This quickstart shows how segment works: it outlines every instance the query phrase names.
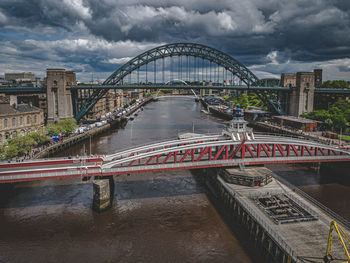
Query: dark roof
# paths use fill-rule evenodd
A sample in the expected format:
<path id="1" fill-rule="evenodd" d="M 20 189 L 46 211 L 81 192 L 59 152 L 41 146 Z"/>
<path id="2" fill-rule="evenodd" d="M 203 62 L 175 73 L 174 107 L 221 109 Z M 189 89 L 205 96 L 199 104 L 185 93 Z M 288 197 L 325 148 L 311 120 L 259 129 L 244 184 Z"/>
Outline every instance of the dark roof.
<path id="1" fill-rule="evenodd" d="M 20 112 L 24 112 L 37 111 L 41 109 L 35 106 L 31 106 L 27 104 L 18 104 L 16 110 Z"/>
<path id="2" fill-rule="evenodd" d="M 4 114 L 15 113 L 17 112 L 13 107 L 8 104 L 10 103 L 0 103 L 0 114 Z"/>
<path id="3" fill-rule="evenodd" d="M 13 114 L 21 112 L 23 113 L 28 112 L 36 111 L 40 110 L 40 108 L 33 106 L 31 106 L 27 104 L 20 104 L 15 108 L 8 103 L 0 103 L 0 114 Z"/>

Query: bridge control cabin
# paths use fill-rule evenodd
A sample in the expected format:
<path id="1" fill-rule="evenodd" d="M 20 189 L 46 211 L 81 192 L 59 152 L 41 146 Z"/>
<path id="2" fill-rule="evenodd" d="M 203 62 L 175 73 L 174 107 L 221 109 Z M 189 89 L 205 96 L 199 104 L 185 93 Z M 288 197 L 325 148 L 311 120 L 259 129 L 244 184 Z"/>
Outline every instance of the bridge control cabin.
<path id="1" fill-rule="evenodd" d="M 229 137 L 233 140 L 236 141 L 242 141 L 249 140 L 247 141 L 253 140 L 255 139 L 252 128 L 247 127 L 248 122 L 244 120 L 243 116 L 242 115 L 242 111 L 239 107 L 236 110 L 236 117 L 235 117 L 230 121 L 229 125 L 224 128 L 221 135 Z"/>
<path id="2" fill-rule="evenodd" d="M 252 187 L 259 187 L 264 186 L 272 182 L 272 171 L 264 167 L 247 167 L 242 170 L 238 168 L 233 168 L 219 169 L 219 174 L 227 183 L 240 185 Z"/>

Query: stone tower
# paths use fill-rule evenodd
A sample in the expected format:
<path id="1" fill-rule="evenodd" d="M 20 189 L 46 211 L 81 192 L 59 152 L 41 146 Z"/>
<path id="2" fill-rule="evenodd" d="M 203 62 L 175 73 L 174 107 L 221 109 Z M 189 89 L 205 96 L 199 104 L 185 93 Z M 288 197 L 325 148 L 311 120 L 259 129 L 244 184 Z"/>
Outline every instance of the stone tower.
<path id="1" fill-rule="evenodd" d="M 322 84 L 322 69 L 314 69 L 315 81 L 315 88 L 320 88 Z"/>
<path id="2" fill-rule="evenodd" d="M 289 107 L 288 114 L 294 116 L 298 117 L 305 112 L 309 112 L 313 110 L 314 99 L 315 81 L 315 76 L 314 72 L 297 72 L 296 75 L 296 87 L 292 88 L 292 92 L 289 98 Z"/>
<path id="3" fill-rule="evenodd" d="M 64 69 L 47 69 L 46 85 L 47 101 L 47 120 L 49 123 L 58 121 L 67 118 L 73 118 L 73 110 L 71 92 L 69 86 L 76 84 L 76 76 L 74 71 L 67 71 Z"/>

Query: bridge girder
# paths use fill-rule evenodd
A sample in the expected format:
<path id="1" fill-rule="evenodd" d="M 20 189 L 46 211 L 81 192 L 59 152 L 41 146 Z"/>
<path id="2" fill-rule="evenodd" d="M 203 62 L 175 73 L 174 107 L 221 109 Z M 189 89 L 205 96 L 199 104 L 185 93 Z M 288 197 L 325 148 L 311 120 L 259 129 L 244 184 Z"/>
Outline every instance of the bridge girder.
<path id="1" fill-rule="evenodd" d="M 255 135 L 256 140 L 248 141 L 234 141 L 217 134 L 194 138 L 170 140 L 132 148 L 102 157 L 86 159 L 89 164 L 79 165 L 73 165 L 77 160 L 66 159 L 62 160 L 43 160 L 35 163 L 7 164 L 2 164 L 4 169 L 13 165 L 14 169 L 0 170 L 0 183 L 40 180 L 56 178 L 63 178 L 93 176 L 104 176 L 133 173 L 202 168 L 236 166 L 242 163 L 246 165 L 277 163 L 329 162 L 350 162 L 350 149 L 343 149 L 332 145 L 328 145 L 301 139 L 278 136 Z M 55 161 L 69 165 L 67 166 L 55 167 Z M 15 167 L 25 167 L 27 164 L 27 170 L 15 169 Z"/>
<path id="2" fill-rule="evenodd" d="M 175 140 L 146 145 L 127 150 L 106 156 L 107 163 L 103 164 L 103 169 L 110 169 L 119 173 L 138 172 L 140 171 L 168 169 L 192 169 L 190 167 L 220 167 L 236 165 L 239 163 L 252 164 L 283 163 L 314 162 L 345 161 L 350 161 L 350 150 L 334 146 L 323 144 L 302 139 L 276 136 L 255 135 L 256 139 L 251 141 L 234 141 L 223 137 L 219 135 L 213 135 L 209 136 L 179 140 Z"/>
<path id="3" fill-rule="evenodd" d="M 174 43 L 157 47 L 147 51 L 137 56 L 126 63 L 113 73 L 104 81 L 103 85 L 113 85 L 117 86 L 122 83 L 123 78 L 132 72 L 151 62 L 168 57 L 179 56 L 187 56 L 198 57 L 213 62 L 218 65 L 223 67 L 244 82 L 248 87 L 253 86 L 258 86 L 262 84 L 258 77 L 242 64 L 229 55 L 221 51 L 211 47 L 199 44 L 191 43 Z M 81 119 L 95 104 L 100 99 L 109 91 L 96 89 L 89 98 L 84 101 L 80 109 L 79 110 L 75 104 L 77 111 L 75 114 L 77 120 Z M 285 113 L 277 97 L 271 92 L 260 90 L 259 91 L 255 90 L 254 92 L 262 99 L 265 104 L 278 114 L 283 114 Z"/>

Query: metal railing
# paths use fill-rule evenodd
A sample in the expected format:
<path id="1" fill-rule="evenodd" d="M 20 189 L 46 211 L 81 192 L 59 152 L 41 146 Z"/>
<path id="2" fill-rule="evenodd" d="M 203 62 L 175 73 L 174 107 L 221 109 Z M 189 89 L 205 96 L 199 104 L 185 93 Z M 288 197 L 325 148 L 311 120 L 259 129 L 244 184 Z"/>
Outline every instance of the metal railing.
<path id="1" fill-rule="evenodd" d="M 273 177 L 288 187 L 288 188 L 293 189 L 293 191 L 300 195 L 316 206 L 324 212 L 333 219 L 334 219 L 345 227 L 350 230 L 350 222 L 339 215 L 330 209 L 313 198 L 285 179 L 281 177 L 274 173 L 273 172 Z"/>
<path id="2" fill-rule="evenodd" d="M 241 204 L 242 208 L 248 212 L 262 228 L 266 229 L 265 230 L 272 239 L 287 253 L 296 261 L 294 262 L 306 262 L 300 258 L 298 258 L 297 254 L 294 249 L 285 242 L 282 236 L 279 235 L 271 226 L 270 221 L 267 220 L 262 217 L 256 212 L 257 208 L 257 207 L 253 206 L 246 201 L 238 192 L 234 192 L 223 183 L 221 178 L 218 177 L 218 179 L 221 183 L 227 192 L 228 192 Z"/>

